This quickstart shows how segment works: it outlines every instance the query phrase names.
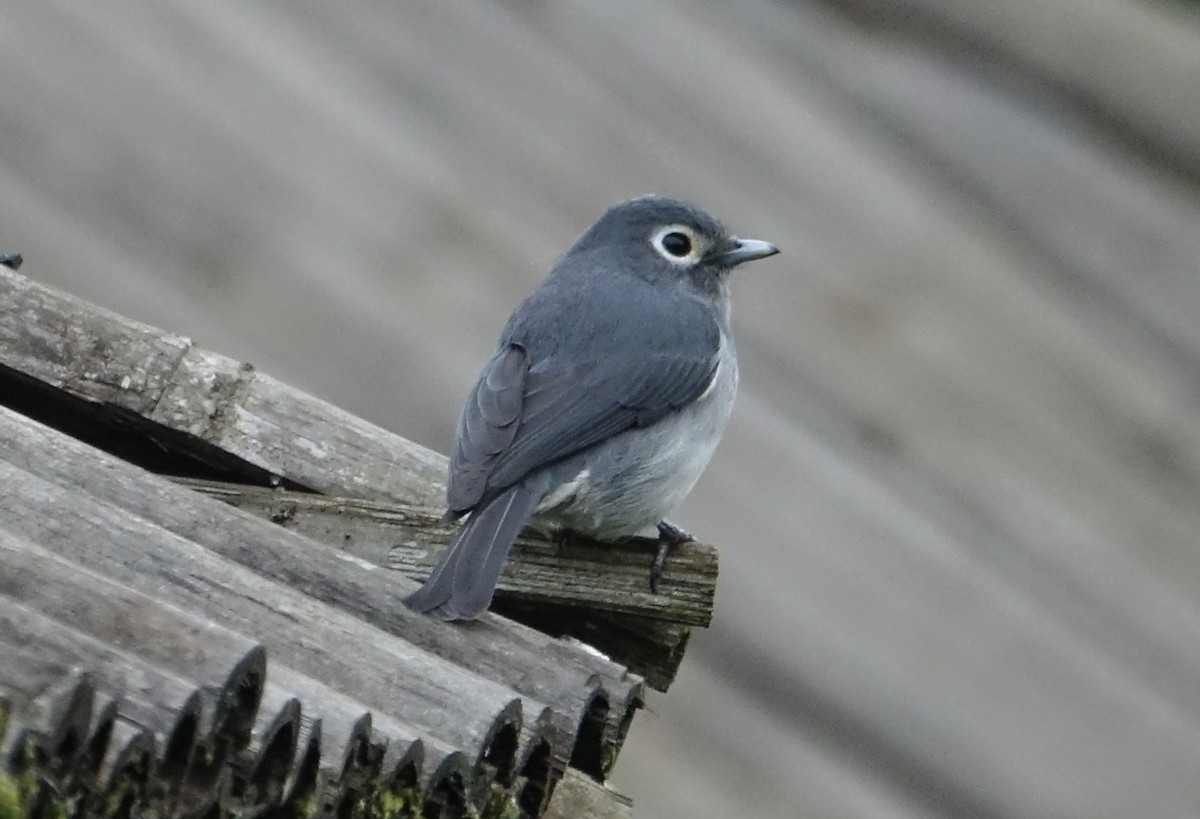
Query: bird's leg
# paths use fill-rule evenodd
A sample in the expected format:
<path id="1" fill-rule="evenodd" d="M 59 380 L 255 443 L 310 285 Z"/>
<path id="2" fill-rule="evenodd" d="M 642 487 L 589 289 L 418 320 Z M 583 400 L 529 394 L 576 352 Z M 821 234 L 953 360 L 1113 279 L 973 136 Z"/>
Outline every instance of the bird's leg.
<path id="1" fill-rule="evenodd" d="M 694 537 L 686 531 L 662 519 L 657 525 L 658 535 L 658 550 L 651 566 L 650 575 L 650 586 L 652 593 L 658 594 L 658 583 L 662 575 L 667 557 L 672 547 L 681 543 L 694 541 Z"/>

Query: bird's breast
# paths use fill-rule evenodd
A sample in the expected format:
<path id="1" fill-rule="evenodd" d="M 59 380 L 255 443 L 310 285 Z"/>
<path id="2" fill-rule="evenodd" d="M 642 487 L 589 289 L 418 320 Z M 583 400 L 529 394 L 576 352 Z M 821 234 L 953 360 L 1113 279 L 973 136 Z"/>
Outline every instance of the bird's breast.
<path id="1" fill-rule="evenodd" d="M 714 379 L 697 399 L 649 426 L 628 429 L 574 457 L 561 466 L 561 477 L 537 509 L 544 520 L 603 540 L 631 535 L 663 519 L 689 494 L 715 452 L 731 412 L 738 383 L 737 361 L 732 344 L 723 338 Z"/>

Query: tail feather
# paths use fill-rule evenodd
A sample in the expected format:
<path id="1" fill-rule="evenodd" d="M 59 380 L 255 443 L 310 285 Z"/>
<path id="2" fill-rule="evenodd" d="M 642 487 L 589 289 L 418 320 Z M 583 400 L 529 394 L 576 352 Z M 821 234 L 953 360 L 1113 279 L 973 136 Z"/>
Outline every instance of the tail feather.
<path id="1" fill-rule="evenodd" d="M 458 532 L 421 588 L 404 600 L 407 606 L 417 611 L 434 612 L 449 620 L 474 619 L 488 608 L 503 566 L 516 538 L 529 519 L 544 492 L 522 483 L 511 488 L 474 511 Z"/>
<path id="2" fill-rule="evenodd" d="M 429 576 L 418 590 L 404 599 L 404 603 L 411 609 L 421 612 L 430 612 L 448 600 L 451 595 L 453 576 L 453 568 L 459 556 L 461 544 L 474 520 L 469 518 L 460 528 L 442 553 Z"/>

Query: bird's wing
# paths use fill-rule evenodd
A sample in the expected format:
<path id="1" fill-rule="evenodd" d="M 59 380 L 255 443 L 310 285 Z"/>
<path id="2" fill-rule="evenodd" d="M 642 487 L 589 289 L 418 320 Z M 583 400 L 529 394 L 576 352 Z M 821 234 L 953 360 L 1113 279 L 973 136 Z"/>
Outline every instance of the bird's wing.
<path id="1" fill-rule="evenodd" d="M 495 460 L 512 445 L 519 429 L 525 400 L 525 388 L 528 372 L 528 354 L 524 346 L 509 344 L 502 347 L 489 362 L 468 397 L 462 412 L 451 455 L 447 504 L 452 512 L 461 513 L 473 507 L 484 495 Z"/>
<path id="2" fill-rule="evenodd" d="M 721 341 L 719 325 L 711 312 L 691 303 L 675 307 L 672 322 L 650 321 L 628 312 L 607 331 L 624 334 L 624 342 L 598 356 L 593 333 L 580 333 L 580 344 L 560 344 L 541 357 L 535 340 L 510 339 L 489 362 L 465 405 L 452 453 L 448 499 L 451 510 L 462 513 L 521 480 L 532 471 L 569 456 L 629 428 L 651 424 L 702 395 L 716 374 Z"/>

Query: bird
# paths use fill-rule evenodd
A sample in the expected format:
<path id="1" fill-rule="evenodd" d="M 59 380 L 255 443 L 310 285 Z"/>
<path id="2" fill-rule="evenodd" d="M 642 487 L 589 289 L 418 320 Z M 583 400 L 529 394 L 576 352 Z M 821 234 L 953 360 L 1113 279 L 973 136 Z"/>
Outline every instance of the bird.
<path id="1" fill-rule="evenodd" d="M 730 326 L 729 273 L 740 265 L 779 253 L 771 242 L 736 237 L 714 216 L 680 199 L 648 194 L 610 206 L 555 263 L 544 280 L 513 311 L 490 358 L 464 403 L 450 455 L 446 520 L 462 523 L 421 587 L 404 600 L 409 608 L 451 620 L 475 620 L 489 607 L 504 563 L 517 536 L 532 519 L 542 528 L 603 541 L 620 540 L 656 525 L 660 544 L 649 578 L 654 593 L 670 548 L 693 537 L 665 519 L 692 489 L 717 447 L 732 408 L 738 384 L 737 358 Z"/>

